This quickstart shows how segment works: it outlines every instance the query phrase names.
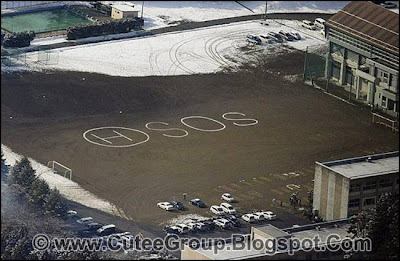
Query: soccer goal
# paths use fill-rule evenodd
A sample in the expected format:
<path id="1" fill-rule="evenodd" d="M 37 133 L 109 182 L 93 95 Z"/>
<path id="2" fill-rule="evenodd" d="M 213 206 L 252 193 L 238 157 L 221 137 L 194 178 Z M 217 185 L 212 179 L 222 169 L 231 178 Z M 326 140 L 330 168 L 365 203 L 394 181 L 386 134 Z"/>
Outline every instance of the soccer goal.
<path id="1" fill-rule="evenodd" d="M 383 116 L 376 113 L 372 113 L 372 123 L 380 124 L 387 127 L 392 129 L 393 132 L 399 132 L 398 123 L 397 121 L 389 119 L 389 118 Z"/>
<path id="2" fill-rule="evenodd" d="M 38 57 L 37 62 L 44 65 L 51 65 L 58 64 L 59 60 L 59 52 L 57 51 L 51 50 L 53 51 L 47 50 L 43 51 L 38 51 Z"/>
<path id="3" fill-rule="evenodd" d="M 53 172 L 58 174 L 62 175 L 67 178 L 68 175 L 69 177 L 69 179 L 72 180 L 72 171 L 71 169 L 56 161 L 49 161 L 47 165 L 47 166 L 53 170 Z"/>

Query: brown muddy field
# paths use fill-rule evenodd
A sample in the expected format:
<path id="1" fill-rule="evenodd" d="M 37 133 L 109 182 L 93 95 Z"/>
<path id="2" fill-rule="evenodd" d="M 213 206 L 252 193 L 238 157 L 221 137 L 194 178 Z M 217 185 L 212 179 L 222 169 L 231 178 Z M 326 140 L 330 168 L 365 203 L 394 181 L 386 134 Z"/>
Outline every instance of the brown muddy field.
<path id="1" fill-rule="evenodd" d="M 156 206 L 158 201 L 182 200 L 182 193 L 187 193 L 187 198 L 200 197 L 208 206 L 220 203 L 220 195 L 224 192 L 230 192 L 240 201 L 234 205 L 242 212 L 258 209 L 273 209 L 282 217 L 290 214 L 284 209 L 271 206 L 271 200 L 275 198 L 284 201 L 284 208 L 292 191 L 286 186 L 291 184 L 300 185 L 300 193 L 304 203 L 307 189 L 312 188 L 313 172 L 315 162 L 363 155 L 371 153 L 398 150 L 398 135 L 383 127 L 372 124 L 369 110 L 358 106 L 352 106 L 299 82 L 286 81 L 282 76 L 302 74 L 303 54 L 299 52 L 290 52 L 264 64 L 257 69 L 249 69 L 243 72 L 226 74 L 131 78 L 124 78 L 93 74 L 69 72 L 14 74 L 3 74 L 1 92 L 1 141 L 16 152 L 35 159 L 44 164 L 51 160 L 55 160 L 73 169 L 74 180 L 90 191 L 122 208 L 133 221 L 156 226 L 180 214 L 198 213 L 206 215 L 208 209 L 197 209 L 190 207 L 188 211 L 167 213 Z M 83 135 L 87 130 L 101 127 L 123 127 L 145 132 L 150 139 L 146 142 L 135 146 L 118 148 L 95 145 L 84 139 Z M 89 139 L 103 145 L 125 145 L 144 141 L 147 136 L 139 132 L 123 129 L 109 129 L 92 133 L 100 137 L 116 136 L 115 130 L 129 138 L 120 137 L 102 141 L 89 134 Z M 247 126 L 237 126 L 232 123 L 249 124 L 255 121 L 235 121 L 223 119 L 222 115 L 228 112 L 240 112 L 247 116 L 227 115 L 232 118 L 246 118 L 258 120 L 258 124 Z M 181 123 L 181 119 L 189 116 L 199 116 L 211 118 L 223 124 L 201 118 L 191 118 L 183 122 L 196 128 L 221 131 L 198 131 Z M 167 131 L 148 130 L 145 125 L 150 122 L 163 122 L 170 125 L 150 124 L 151 128 L 180 128 Z M 162 135 L 177 136 L 189 135 L 179 138 Z M 293 172 L 301 175 L 286 174 Z"/>

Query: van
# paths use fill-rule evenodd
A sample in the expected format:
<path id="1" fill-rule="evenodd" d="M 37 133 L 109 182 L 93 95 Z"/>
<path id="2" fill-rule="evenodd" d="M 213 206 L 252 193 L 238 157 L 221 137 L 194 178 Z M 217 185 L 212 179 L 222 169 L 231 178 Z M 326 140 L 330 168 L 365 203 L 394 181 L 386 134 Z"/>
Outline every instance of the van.
<path id="1" fill-rule="evenodd" d="M 316 26 L 322 29 L 324 29 L 325 25 L 325 20 L 321 18 L 316 18 L 314 23 L 315 25 Z"/>
<path id="2" fill-rule="evenodd" d="M 316 27 L 313 22 L 312 22 L 308 20 L 303 20 L 302 23 L 302 27 L 304 27 L 311 30 L 316 30 Z"/>
<path id="3" fill-rule="evenodd" d="M 97 234 L 101 236 L 108 235 L 109 235 L 113 233 L 114 233 L 116 228 L 115 225 L 111 224 L 103 226 L 97 230 Z"/>

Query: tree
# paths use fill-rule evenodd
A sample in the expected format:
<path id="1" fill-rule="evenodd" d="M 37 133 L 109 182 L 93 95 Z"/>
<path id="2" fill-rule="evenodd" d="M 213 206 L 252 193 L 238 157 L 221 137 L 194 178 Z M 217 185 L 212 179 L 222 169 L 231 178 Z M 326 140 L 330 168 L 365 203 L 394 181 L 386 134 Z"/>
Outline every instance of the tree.
<path id="1" fill-rule="evenodd" d="M 31 200 L 34 204 L 36 204 L 40 206 L 43 206 L 45 203 L 48 196 L 50 192 L 50 189 L 46 181 L 40 179 L 36 179 L 32 184 L 30 192 Z"/>
<path id="2" fill-rule="evenodd" d="M 46 199 L 44 206 L 48 211 L 52 211 L 60 215 L 62 215 L 66 214 L 67 208 L 67 206 L 57 188 L 50 190 L 50 193 Z"/>
<path id="3" fill-rule="evenodd" d="M 372 251 L 365 253 L 366 257 L 374 259 L 399 259 L 399 228 L 398 224 L 399 220 L 399 197 L 390 193 L 383 193 L 376 204 L 376 208 L 371 210 L 371 213 L 363 212 L 352 218 L 352 223 L 348 231 L 348 232 L 352 234 L 354 238 L 359 237 L 359 238 L 366 237 L 371 239 L 372 245 Z"/>
<path id="4" fill-rule="evenodd" d="M 1 149 L 1 177 L 3 181 L 6 181 L 7 177 L 7 175 L 9 172 L 9 167 L 6 163 L 4 157 L 4 155 Z"/>
<path id="5" fill-rule="evenodd" d="M 30 188 L 34 180 L 36 179 L 35 172 L 32 167 L 30 161 L 25 157 L 16 163 L 16 164 L 11 170 L 11 172 L 7 180 L 9 184 L 18 184 L 27 189 L 31 189 Z"/>

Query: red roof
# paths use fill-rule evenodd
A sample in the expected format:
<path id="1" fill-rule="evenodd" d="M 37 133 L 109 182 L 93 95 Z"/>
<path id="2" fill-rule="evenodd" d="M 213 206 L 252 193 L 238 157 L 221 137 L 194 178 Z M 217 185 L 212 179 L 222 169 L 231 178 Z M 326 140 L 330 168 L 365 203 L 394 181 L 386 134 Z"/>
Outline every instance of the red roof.
<path id="1" fill-rule="evenodd" d="M 347 5 L 341 10 L 330 18 L 326 23 L 326 26 L 336 29 L 350 35 L 395 54 L 399 56 L 399 14 L 393 12 L 373 3 L 365 1 L 353 1 Z"/>

